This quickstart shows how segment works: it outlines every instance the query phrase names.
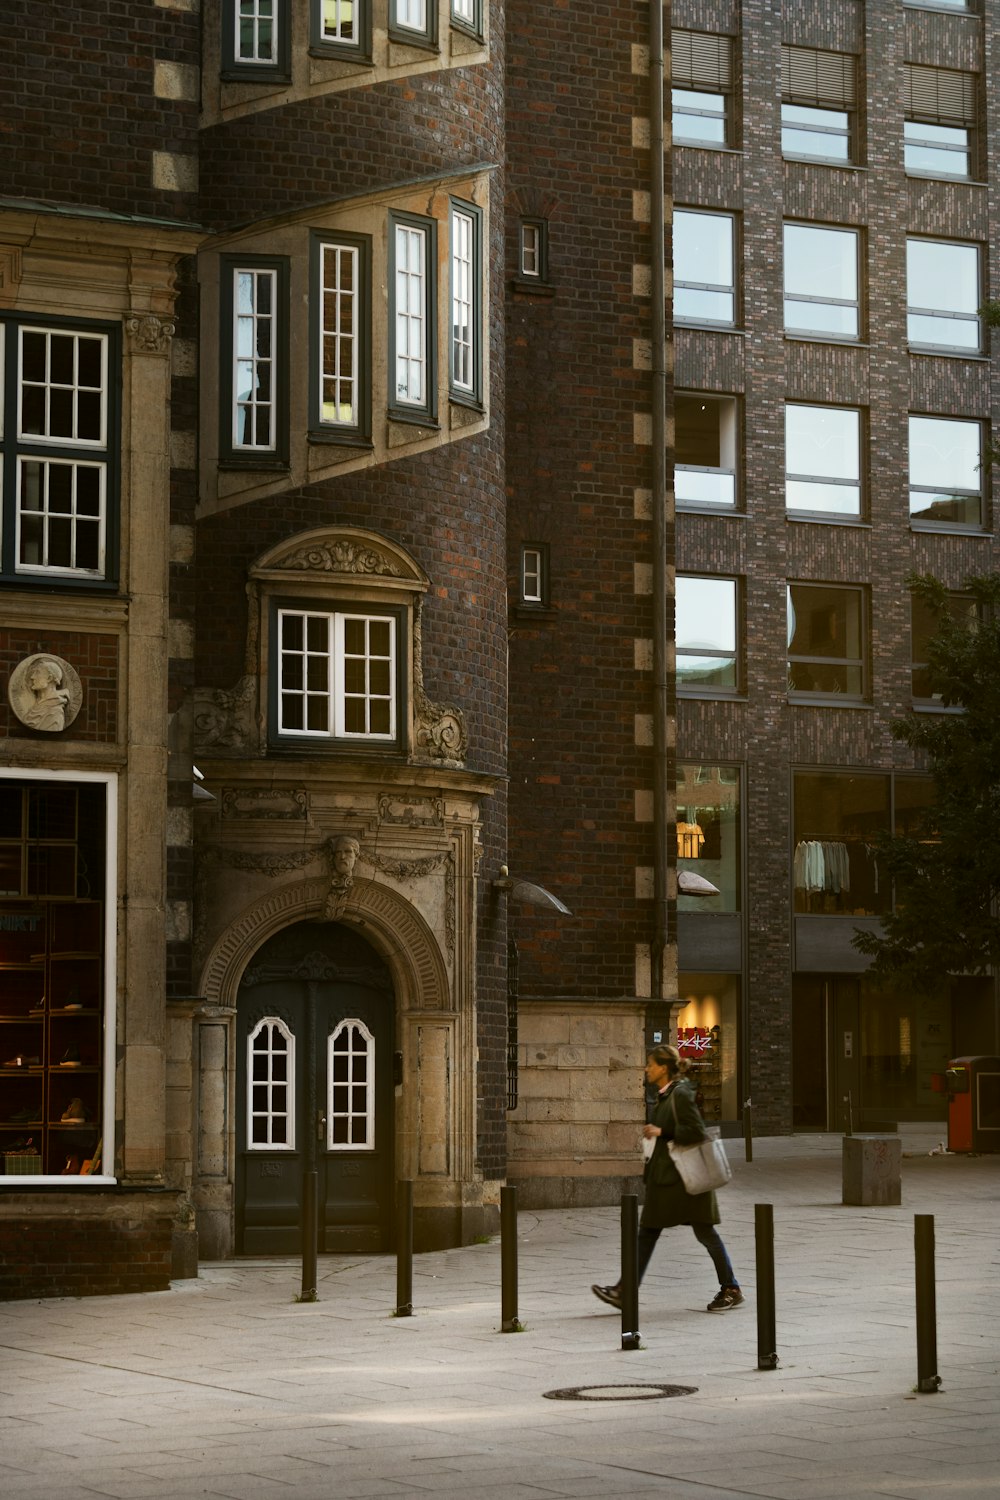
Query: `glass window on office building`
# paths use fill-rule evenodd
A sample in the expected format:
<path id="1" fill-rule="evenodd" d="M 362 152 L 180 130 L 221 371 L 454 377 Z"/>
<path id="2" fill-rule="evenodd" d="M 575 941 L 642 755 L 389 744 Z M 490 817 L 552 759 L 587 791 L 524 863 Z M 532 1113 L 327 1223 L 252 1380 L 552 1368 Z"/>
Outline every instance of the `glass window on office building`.
<path id="1" fill-rule="evenodd" d="M 975 355 L 982 348 L 982 325 L 979 310 L 983 300 L 981 279 L 979 247 L 974 244 L 942 241 L 912 237 L 907 239 L 907 269 L 908 339 L 910 346 Z"/>
<path id="2" fill-rule="evenodd" d="M 737 912 L 741 903 L 740 776 L 738 766 L 686 762 L 678 764 L 676 788 L 677 817 L 676 846 L 678 878 L 678 911 Z M 705 882 L 715 891 L 701 888 Z"/>

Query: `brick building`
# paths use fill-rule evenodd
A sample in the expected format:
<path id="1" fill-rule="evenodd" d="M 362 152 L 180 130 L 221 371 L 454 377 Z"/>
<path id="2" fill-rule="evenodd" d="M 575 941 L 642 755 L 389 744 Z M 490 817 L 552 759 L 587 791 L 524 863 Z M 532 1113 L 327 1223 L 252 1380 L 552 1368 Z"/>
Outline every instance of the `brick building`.
<path id="1" fill-rule="evenodd" d="M 930 571 L 960 596 L 963 579 L 995 568 L 997 525 L 990 470 L 982 461 L 1000 393 L 980 305 L 997 291 L 997 8 L 990 3 L 763 5 L 678 0 L 672 10 L 677 554 L 677 847 L 680 868 L 710 878 L 719 896 L 680 895 L 677 927 L 681 1032 L 712 1049 L 722 1119 L 735 1119 L 745 1090 L 766 1130 L 821 1129 L 944 1117 L 929 1081 L 951 1055 L 997 1050 L 994 986 L 943 976 L 939 994 L 925 1001 L 873 991 L 850 939 L 855 928 L 877 922 L 891 896 L 872 845 L 879 830 L 908 828 L 929 797 L 929 781 L 889 730 L 894 716 L 938 711 L 923 665 L 927 622 L 911 610 L 908 575 Z"/>

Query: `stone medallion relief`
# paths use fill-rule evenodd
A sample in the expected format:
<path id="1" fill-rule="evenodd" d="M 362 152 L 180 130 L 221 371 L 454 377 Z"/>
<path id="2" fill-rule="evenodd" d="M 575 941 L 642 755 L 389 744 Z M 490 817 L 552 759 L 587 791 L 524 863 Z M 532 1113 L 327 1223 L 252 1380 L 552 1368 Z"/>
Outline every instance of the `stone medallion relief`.
<path id="1" fill-rule="evenodd" d="M 8 684 L 8 700 L 17 719 L 27 727 L 47 733 L 57 733 L 69 727 L 76 718 L 82 705 L 83 689 L 77 672 L 64 658 L 48 653 L 39 653 L 23 659 L 12 672 Z"/>

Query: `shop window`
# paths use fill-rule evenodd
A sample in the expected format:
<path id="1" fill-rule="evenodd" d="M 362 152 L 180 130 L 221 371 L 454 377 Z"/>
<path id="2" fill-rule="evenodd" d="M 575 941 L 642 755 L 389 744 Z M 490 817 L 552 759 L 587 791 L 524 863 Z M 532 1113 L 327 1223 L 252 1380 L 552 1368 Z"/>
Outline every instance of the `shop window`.
<path id="1" fill-rule="evenodd" d="M 671 63 L 672 103 L 672 135 L 675 144 L 723 146 L 732 144 L 732 106 L 733 84 L 732 45 L 730 37 L 673 29 L 672 34 Z"/>
<path id="2" fill-rule="evenodd" d="M 311 47 L 314 52 L 361 63 L 370 63 L 372 58 L 372 12 L 371 0 L 311 0 Z"/>
<path id="3" fill-rule="evenodd" d="M 866 633 L 866 597 L 863 588 L 836 585 L 799 583 L 788 585 L 788 688 L 791 696 L 811 698 L 835 696 L 859 702 L 867 696 Z"/>
<path id="4" fill-rule="evenodd" d="M 370 343 L 371 243 L 368 237 L 340 234 L 335 237 L 315 234 L 312 241 L 313 316 L 312 323 L 311 435 L 324 440 L 357 444 L 369 441 L 371 430 L 371 347 Z"/>
<path id="5" fill-rule="evenodd" d="M 676 582 L 676 672 L 678 692 L 710 696 L 733 694 L 741 689 L 740 656 L 740 620 L 741 606 L 739 581 L 733 578 L 678 575 Z"/>
<path id="6" fill-rule="evenodd" d="M 913 702 L 923 707 L 943 707 L 942 696 L 935 683 L 934 675 L 927 659 L 929 642 L 938 629 L 939 620 L 918 594 L 911 594 L 911 680 Z M 952 618 L 965 628 L 974 628 L 978 618 L 978 605 L 972 596 L 953 592 L 948 598 L 948 611 Z"/>
<path id="7" fill-rule="evenodd" d="M 222 78 L 243 82 L 261 81 L 268 82 L 289 77 L 289 25 L 288 0 L 222 0 Z"/>
<path id="8" fill-rule="evenodd" d="M 786 223 L 784 227 L 784 324 L 786 332 L 801 336 L 831 339 L 858 340 L 861 329 L 859 290 L 859 234 L 853 230 L 829 228 L 812 224 Z"/>
<path id="9" fill-rule="evenodd" d="M 852 55 L 801 47 L 783 46 L 781 50 L 781 106 L 782 150 L 784 157 L 844 165 L 854 160 L 855 114 L 857 101 L 856 62 Z"/>
<path id="10" fill-rule="evenodd" d="M 285 392 L 288 368 L 288 261 L 222 258 L 221 350 L 220 359 L 223 426 L 220 435 L 220 456 L 223 461 L 257 466 L 288 461 L 288 405 Z"/>
<path id="11" fill-rule="evenodd" d="M 294 1150 L 296 1109 L 295 1090 L 295 1037 L 282 1019 L 268 1016 L 258 1023 L 247 1039 L 247 1112 L 247 1144 L 249 1150 Z"/>
<path id="12" fill-rule="evenodd" d="M 103 326 L 0 322 L 0 473 L 3 482 L 1 576 L 8 581 L 70 585 L 113 582 L 116 572 L 120 344 L 117 331 Z"/>
<path id="13" fill-rule="evenodd" d="M 677 393 L 675 400 L 675 492 L 678 505 L 705 506 L 734 509 L 737 497 L 737 456 L 739 449 L 737 400 L 733 397 L 702 393 Z"/>
<path id="14" fill-rule="evenodd" d="M 414 45 L 432 48 L 436 46 L 437 34 L 437 0 L 389 0 L 389 34 L 392 39 Z"/>
<path id="15" fill-rule="evenodd" d="M 108 1180 L 114 1158 L 113 1123 L 113 1010 L 108 1003 L 115 987 L 106 967 L 107 931 L 106 853 L 112 820 L 113 777 L 89 780 L 0 779 L 0 1185 L 13 1186 L 27 1178 L 54 1178 L 61 1183 Z"/>
<path id="16" fill-rule="evenodd" d="M 277 742 L 362 743 L 395 749 L 399 741 L 401 683 L 398 640 L 401 627 L 400 611 L 373 614 L 275 604 L 272 617 L 275 666 L 273 717 Z"/>
<path id="17" fill-rule="evenodd" d="M 327 1149 L 331 1151 L 372 1151 L 375 1147 L 375 1038 L 361 1020 L 350 1019 L 340 1022 L 328 1040 L 327 1059 Z"/>
<path id="18" fill-rule="evenodd" d="M 920 524 L 975 527 L 981 526 L 983 509 L 982 428 L 978 421 L 911 415 L 909 419 L 909 484 L 911 521 Z"/>
<path id="19" fill-rule="evenodd" d="M 679 209 L 674 213 L 673 230 L 674 279 L 674 316 L 677 321 L 709 325 L 732 326 L 736 320 L 735 255 L 735 219 L 731 215 Z"/>
<path id="20" fill-rule="evenodd" d="M 741 1113 L 739 1086 L 740 1002 L 740 982 L 738 976 L 730 974 L 706 974 L 681 972 L 678 976 L 678 994 L 681 1004 L 677 1019 L 677 1046 L 681 1056 L 689 1061 L 688 1077 L 694 1085 L 701 1113 L 709 1125 L 738 1120 Z"/>
<path id="21" fill-rule="evenodd" d="M 715 887 L 718 894 L 690 895 L 678 889 L 678 911 L 739 911 L 741 904 L 741 838 L 740 777 L 738 767 L 681 762 L 677 769 L 676 799 L 677 807 L 676 842 L 677 870 L 698 875 Z"/>
<path id="22" fill-rule="evenodd" d="M 982 349 L 982 323 L 979 310 L 983 299 L 979 249 L 976 245 L 916 238 L 907 238 L 907 265 L 908 339 L 910 346 L 976 355 Z"/>
<path id="23" fill-rule="evenodd" d="M 946 69 L 906 64 L 904 107 L 904 165 L 907 173 L 937 177 L 970 178 L 974 169 L 973 153 L 976 116 L 976 75 Z"/>
<path id="24" fill-rule="evenodd" d="M 872 916 L 881 914 L 890 907 L 890 882 L 879 866 L 877 840 L 891 829 L 890 778 L 886 775 L 803 771 L 793 775 L 793 815 L 794 837 L 793 874 L 795 911 L 803 914 Z"/>
<path id="25" fill-rule="evenodd" d="M 391 373 L 389 408 L 393 417 L 425 422 L 434 421 L 436 407 L 434 330 L 436 326 L 435 270 L 436 266 L 436 226 L 434 221 L 396 214 L 390 216 L 390 244 L 391 248 L 389 325 L 390 333 L 389 365 Z"/>
<path id="26" fill-rule="evenodd" d="M 856 409 L 788 403 L 785 408 L 786 508 L 791 512 L 848 519 L 860 518 L 862 507 L 861 462 L 861 413 Z"/>
<path id="27" fill-rule="evenodd" d="M 449 366 L 449 392 L 452 399 L 475 405 L 481 404 L 482 387 L 481 300 L 482 265 L 482 215 L 479 209 L 464 201 L 452 200 L 450 207 L 450 296 L 451 312 Z"/>

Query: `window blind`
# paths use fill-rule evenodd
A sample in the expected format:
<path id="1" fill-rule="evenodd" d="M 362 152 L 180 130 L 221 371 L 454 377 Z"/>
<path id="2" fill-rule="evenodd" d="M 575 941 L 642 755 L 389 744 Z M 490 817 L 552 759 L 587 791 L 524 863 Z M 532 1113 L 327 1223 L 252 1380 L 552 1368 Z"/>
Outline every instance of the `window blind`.
<path id="1" fill-rule="evenodd" d="M 952 70 L 912 64 L 906 64 L 905 113 L 908 118 L 920 118 L 970 125 L 975 123 L 975 75 Z"/>
<path id="2" fill-rule="evenodd" d="M 854 108 L 856 103 L 856 72 L 855 59 L 852 54 L 827 52 L 816 49 L 791 46 L 781 46 L 781 80 L 782 98 L 787 102 L 826 107 Z"/>
<path id="3" fill-rule="evenodd" d="M 730 36 L 706 34 L 674 29 L 672 33 L 672 83 L 676 86 L 729 91 L 732 87 L 732 49 Z"/>

